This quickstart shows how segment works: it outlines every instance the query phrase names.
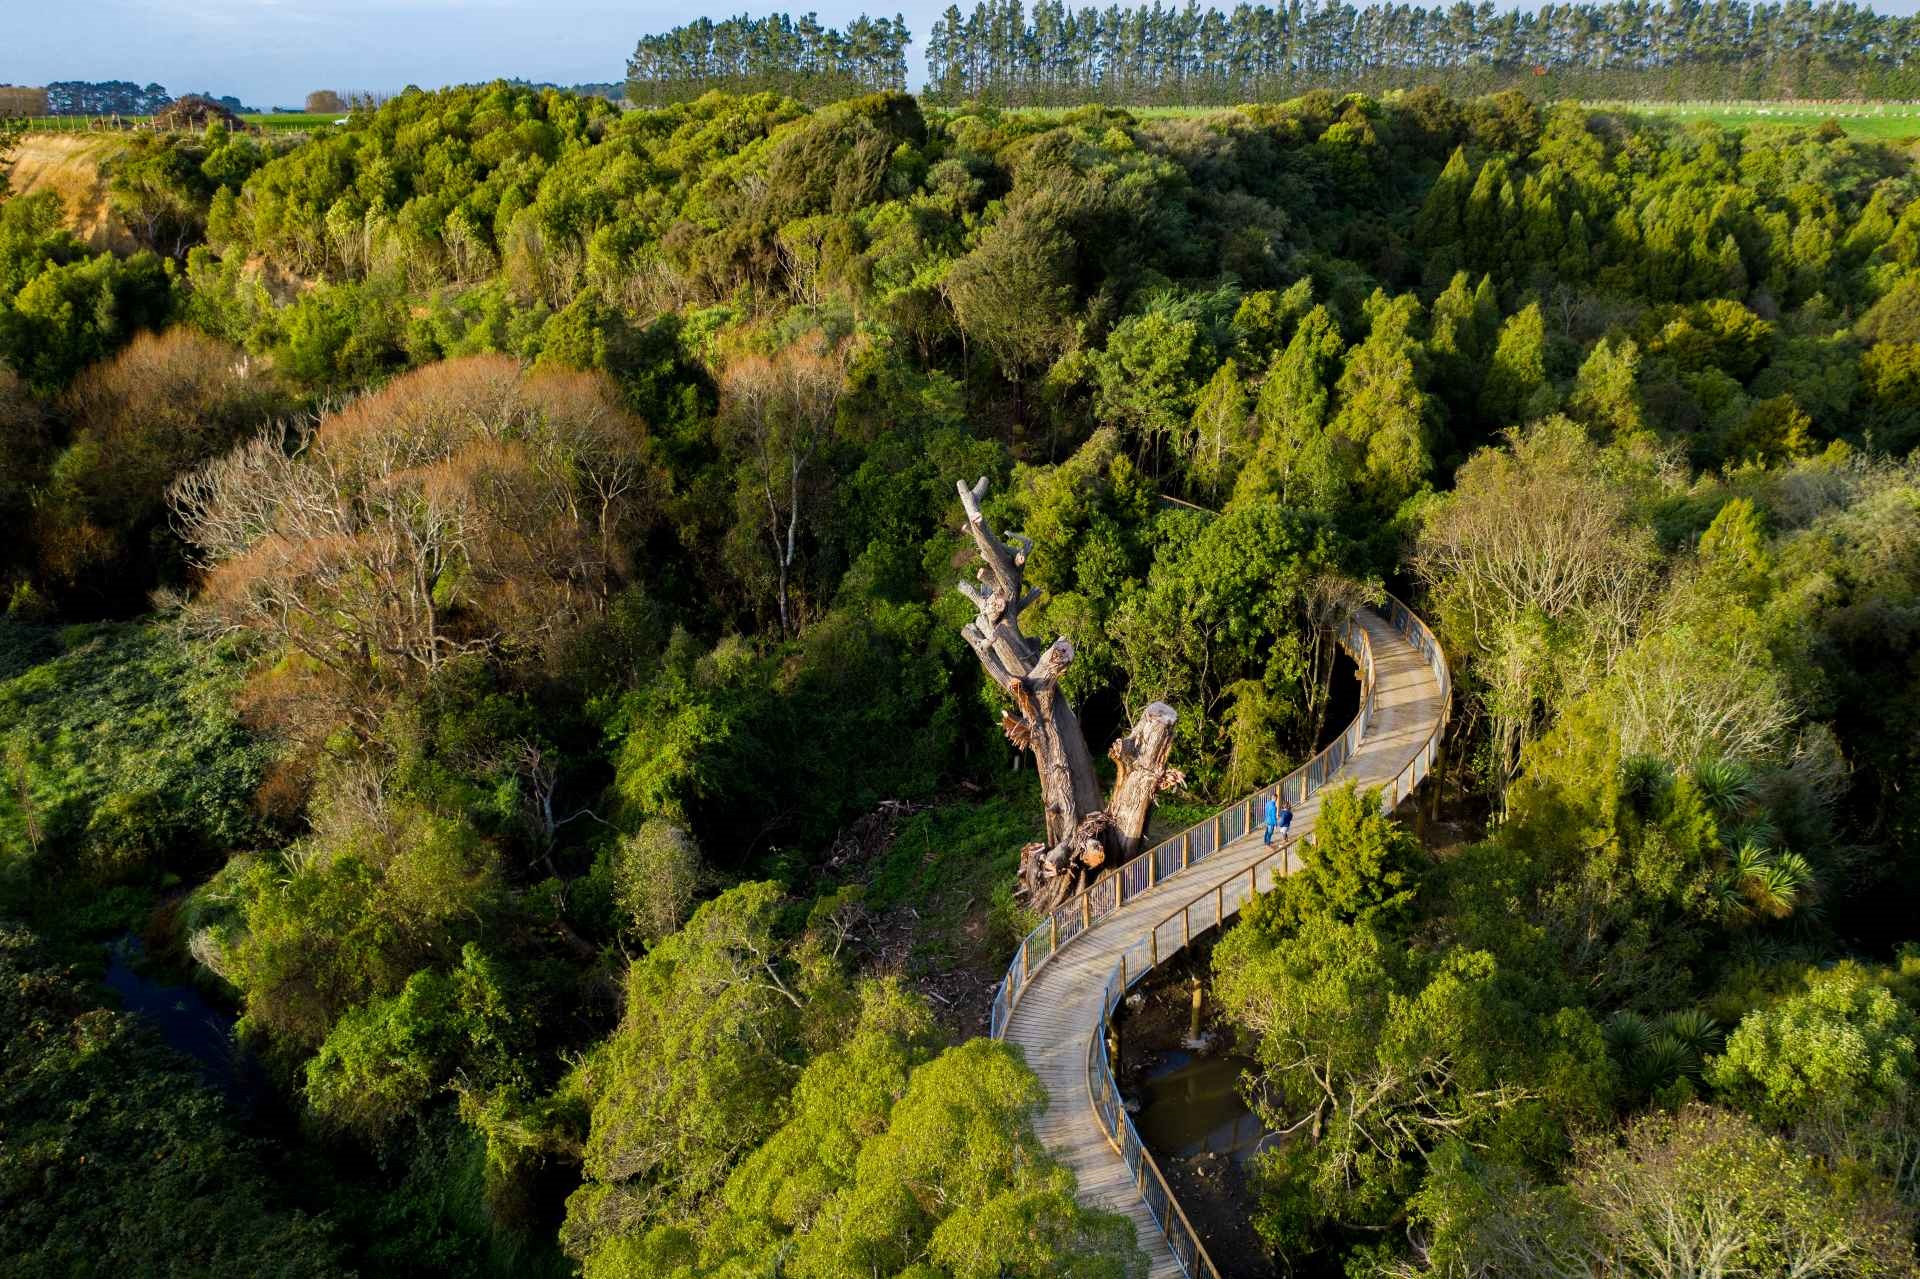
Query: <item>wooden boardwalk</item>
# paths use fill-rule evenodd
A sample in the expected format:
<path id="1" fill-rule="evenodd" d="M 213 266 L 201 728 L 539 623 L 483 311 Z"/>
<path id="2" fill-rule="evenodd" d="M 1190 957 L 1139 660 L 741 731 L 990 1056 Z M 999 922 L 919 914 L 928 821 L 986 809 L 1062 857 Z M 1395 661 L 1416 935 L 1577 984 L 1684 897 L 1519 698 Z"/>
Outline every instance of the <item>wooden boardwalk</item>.
<path id="1" fill-rule="evenodd" d="M 1083 1203 L 1128 1214 L 1151 1261 L 1151 1279 L 1178 1279 L 1182 1272 L 1160 1229 L 1141 1200 L 1128 1167 L 1109 1142 L 1093 1112 L 1087 1079 L 1088 1042 L 1101 1022 L 1104 985 L 1125 953 L 1130 972 L 1143 971 L 1149 962 L 1146 938 L 1153 926 L 1191 900 L 1220 890 L 1229 918 L 1247 894 L 1248 871 L 1265 853 L 1259 829 L 1131 899 L 1035 972 L 1009 1017 L 1005 1039 L 1020 1046 L 1048 1092 L 1048 1106 L 1035 1125 L 1043 1143 L 1075 1173 Z M 1356 779 L 1363 788 L 1391 783 L 1423 748 L 1444 714 L 1445 692 L 1427 660 L 1402 633 L 1369 610 L 1356 617 L 1367 632 L 1375 664 L 1375 714 L 1357 750 L 1333 780 Z M 1313 830 L 1320 803 L 1318 794 L 1295 806 L 1294 842 Z M 1194 911 L 1193 930 L 1215 922 L 1212 898 Z"/>

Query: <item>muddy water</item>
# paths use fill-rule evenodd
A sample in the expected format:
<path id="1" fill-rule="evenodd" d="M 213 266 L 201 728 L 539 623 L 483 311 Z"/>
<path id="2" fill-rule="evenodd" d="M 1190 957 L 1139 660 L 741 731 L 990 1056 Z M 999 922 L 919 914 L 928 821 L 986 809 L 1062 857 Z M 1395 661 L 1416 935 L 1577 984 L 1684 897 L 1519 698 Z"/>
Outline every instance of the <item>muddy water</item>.
<path id="1" fill-rule="evenodd" d="M 1191 1029 L 1191 977 L 1208 972 L 1208 947 L 1204 942 L 1195 954 L 1183 956 L 1154 974 L 1125 1006 L 1119 1021 L 1122 1050 L 1119 1074 L 1123 1096 L 1138 1107 L 1132 1118 L 1198 1235 L 1225 1279 L 1270 1279 L 1287 1272 L 1259 1238 L 1251 1223 L 1256 1204 L 1251 1163 L 1265 1133 L 1240 1093 L 1239 1078 L 1253 1063 L 1233 1053 L 1230 1032 L 1210 999 L 1202 1007 L 1202 1028 L 1215 1047 L 1198 1054 L 1183 1043 Z"/>

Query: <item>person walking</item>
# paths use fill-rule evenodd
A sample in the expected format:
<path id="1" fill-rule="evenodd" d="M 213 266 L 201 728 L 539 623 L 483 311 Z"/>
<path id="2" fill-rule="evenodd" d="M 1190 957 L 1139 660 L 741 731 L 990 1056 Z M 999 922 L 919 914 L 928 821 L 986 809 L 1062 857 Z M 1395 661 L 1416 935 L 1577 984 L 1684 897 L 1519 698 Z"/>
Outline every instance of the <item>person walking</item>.
<path id="1" fill-rule="evenodd" d="M 1278 827 L 1281 838 L 1282 848 L 1286 847 L 1290 834 L 1290 829 L 1294 814 L 1290 802 L 1283 802 L 1278 815 Z"/>
<path id="2" fill-rule="evenodd" d="M 1270 846 L 1272 842 L 1275 831 L 1280 819 L 1278 802 L 1276 793 L 1270 792 L 1265 801 L 1264 812 L 1264 844 Z"/>

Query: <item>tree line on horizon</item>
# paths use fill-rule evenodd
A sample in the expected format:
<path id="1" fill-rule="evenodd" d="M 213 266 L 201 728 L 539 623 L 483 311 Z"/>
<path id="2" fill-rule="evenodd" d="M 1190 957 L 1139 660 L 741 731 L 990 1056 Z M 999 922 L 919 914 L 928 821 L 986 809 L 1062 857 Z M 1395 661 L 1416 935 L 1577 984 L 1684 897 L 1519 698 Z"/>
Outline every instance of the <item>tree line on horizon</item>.
<path id="1" fill-rule="evenodd" d="M 1313 87 L 1377 90 L 1431 83 L 1466 94 L 1523 86 L 1547 97 L 1920 97 L 1912 49 L 1920 46 L 1920 17 L 1877 14 L 1865 5 L 1688 0 L 1664 6 L 1627 0 L 1498 11 L 1491 3 L 1434 5 L 1324 3 L 1317 0 L 1217 8 L 1194 3 L 1072 8 L 1061 1 L 981 0 L 969 13 L 952 4 L 928 31 L 926 95 L 939 102 L 979 101 L 1005 105 L 1055 105 L 1094 101 L 1134 104 L 1226 104 L 1295 95 Z M 628 66 L 628 97 L 638 105 L 690 100 L 709 90 L 785 92 L 809 101 L 826 101 L 853 91 L 905 88 L 908 33 L 904 20 L 857 18 L 842 31 L 822 26 L 815 17 L 775 13 L 763 18 L 704 19 L 641 39 Z"/>
<path id="2" fill-rule="evenodd" d="M 795 19 L 782 12 L 758 20 L 744 15 L 716 22 L 705 17 L 663 33 L 642 36 L 627 67 L 627 97 L 638 106 L 691 100 L 712 89 L 741 92 L 778 91 L 815 104 L 866 91 L 907 88 L 906 49 L 912 38 L 903 17 L 873 19 L 862 15 L 840 29 L 823 26 L 812 12 Z"/>

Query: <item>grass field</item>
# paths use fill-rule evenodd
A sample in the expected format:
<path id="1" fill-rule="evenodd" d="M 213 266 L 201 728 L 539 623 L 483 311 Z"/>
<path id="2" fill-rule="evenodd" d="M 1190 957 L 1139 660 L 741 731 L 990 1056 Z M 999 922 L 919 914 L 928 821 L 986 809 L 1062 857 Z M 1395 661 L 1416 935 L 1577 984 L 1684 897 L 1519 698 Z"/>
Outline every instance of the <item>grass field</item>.
<path id="1" fill-rule="evenodd" d="M 1710 120 L 1730 128 L 1771 125 L 1809 128 L 1832 118 L 1851 136 L 1884 140 L 1920 137 L 1920 103 L 1801 103 L 1785 101 L 1693 102 L 1649 102 L 1617 101 L 1589 103 L 1593 107 L 1686 120 Z"/>
<path id="2" fill-rule="evenodd" d="M 1800 103 L 1785 101 L 1645 101 L 1620 100 L 1586 102 L 1595 109 L 1669 118 L 1682 121 L 1711 120 L 1731 129 L 1758 126 L 1814 127 L 1831 117 L 1851 136 L 1880 140 L 1920 138 L 1920 103 Z M 1232 108 L 1216 106 L 1145 106 L 1125 108 L 1136 118 L 1147 119 L 1203 116 Z M 1075 107 L 1025 107 L 1012 109 L 1020 113 L 1041 116 L 1063 115 Z"/>
<path id="3" fill-rule="evenodd" d="M 1920 103 L 1801 103 L 1786 101 L 1616 101 L 1589 101 L 1593 108 L 1669 118 L 1682 121 L 1710 120 L 1732 129 L 1756 126 L 1812 127 L 1832 118 L 1851 136 L 1881 140 L 1920 138 Z M 340 116 L 326 113 L 275 113 L 242 115 L 247 123 L 272 132 L 307 132 L 331 126 Z M 1195 117 L 1230 109 L 1218 106 L 1141 106 L 1125 108 L 1141 119 Z M 30 128 L 40 132 L 89 132 L 96 117 L 78 116 L 33 118 Z M 1022 107 L 1010 109 L 1021 114 L 1055 117 L 1077 108 L 1066 107 Z M 123 124 L 145 123 L 148 117 L 122 116 Z"/>

